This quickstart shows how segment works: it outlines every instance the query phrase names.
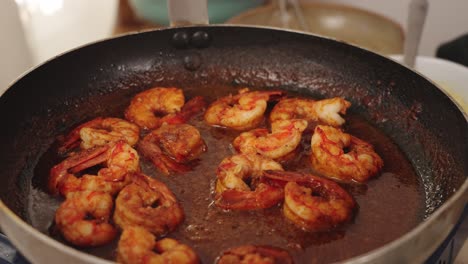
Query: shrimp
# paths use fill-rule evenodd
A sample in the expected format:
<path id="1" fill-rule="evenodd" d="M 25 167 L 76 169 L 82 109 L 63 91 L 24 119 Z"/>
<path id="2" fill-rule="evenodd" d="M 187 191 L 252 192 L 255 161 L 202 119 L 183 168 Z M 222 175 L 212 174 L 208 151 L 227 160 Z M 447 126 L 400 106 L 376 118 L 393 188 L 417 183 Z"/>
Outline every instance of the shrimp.
<path id="1" fill-rule="evenodd" d="M 66 240 L 74 245 L 84 247 L 103 245 L 113 240 L 117 234 L 117 230 L 109 221 L 113 206 L 113 201 L 110 194 L 102 192 L 89 191 L 87 192 L 82 192 L 78 195 L 66 199 L 56 211 L 55 220 L 58 229 Z"/>
<path id="2" fill-rule="evenodd" d="M 251 210 L 255 209 L 268 208 L 275 205 L 283 199 L 283 189 L 272 186 L 261 180 L 261 175 L 264 170 L 282 170 L 282 166 L 273 160 L 256 154 L 239 154 L 224 159 L 217 168 L 217 175 L 215 204 L 219 207 L 224 209 L 245 210 Z"/>
<path id="3" fill-rule="evenodd" d="M 170 238 L 165 238 L 161 240 L 157 241 L 155 236 L 143 228 L 134 226 L 124 229 L 118 243 L 117 254 L 117 262 L 127 264 L 164 264 L 168 263 L 181 264 L 195 264 L 200 263 L 199 259 L 195 252 L 188 246 Z"/>
<path id="4" fill-rule="evenodd" d="M 339 185 L 333 181 L 310 174 L 303 174 L 294 172 L 266 171 L 263 176 L 287 182 L 284 188 L 284 197 L 283 212 L 285 216 L 297 226 L 307 231 L 327 231 L 350 221 L 353 215 L 353 212 L 356 207 L 356 203 L 350 194 Z"/>
<path id="5" fill-rule="evenodd" d="M 192 116 L 198 113 L 205 107 L 205 103 L 202 97 L 195 97 L 186 104 L 184 95 L 182 89 L 176 88 L 170 88 L 156 87 L 137 94 L 132 100 L 125 112 L 126 119 L 134 123 L 143 129 L 155 129 L 166 123 L 172 124 L 177 123 L 184 123 Z"/>
<path id="6" fill-rule="evenodd" d="M 383 166 L 383 161 L 379 155 L 375 152 L 372 145 L 362 140 L 333 127 L 327 126 L 317 126 L 311 140 L 311 147 L 312 151 L 311 155 L 312 167 L 319 172 L 326 176 L 348 182 L 352 181 L 365 182 L 371 177 L 377 174 Z"/>
<path id="7" fill-rule="evenodd" d="M 271 133 L 269 134 L 267 129 L 261 128 L 242 133 L 238 137 L 234 139 L 233 144 L 234 148 L 241 153 L 247 154 L 248 153 L 257 153 L 272 159 L 279 159 L 291 153 L 297 148 L 301 141 L 302 133 L 307 127 L 307 121 L 300 119 L 295 119 L 293 120 L 278 120 L 271 124 Z"/>
<path id="8" fill-rule="evenodd" d="M 122 229 L 135 225 L 143 227 L 152 233 L 158 236 L 163 235 L 175 229 L 184 219 L 184 211 L 174 195 L 165 184 L 161 182 L 142 174 L 135 173 L 132 179 L 132 183 L 123 188 L 117 196 L 113 221 Z"/>
<path id="9" fill-rule="evenodd" d="M 199 113 L 203 113 L 205 108 L 206 108 L 206 104 L 205 99 L 201 96 L 196 96 L 186 102 L 183 106 L 180 112 L 178 112 L 175 114 L 171 114 L 167 115 L 162 118 L 161 119 L 161 125 L 166 124 L 183 124 L 188 122 L 191 118 Z"/>
<path id="10" fill-rule="evenodd" d="M 293 260 L 289 253 L 283 249 L 270 246 L 245 245 L 229 249 L 223 252 L 217 259 L 216 264 L 293 264 Z"/>
<path id="11" fill-rule="evenodd" d="M 119 141 L 113 145 L 105 145 L 82 151 L 66 159 L 52 168 L 50 174 L 48 185 L 50 192 L 55 195 L 59 193 L 66 197 L 76 192 L 85 191 L 105 191 L 113 194 L 117 192 L 129 182 L 126 177 L 127 173 L 139 171 L 139 157 L 137 152 L 129 145 L 123 141 Z M 99 164 L 105 164 L 106 167 L 100 169 L 96 175 L 85 174 L 81 178 L 74 174 L 86 169 Z"/>
<path id="12" fill-rule="evenodd" d="M 158 169 L 165 174 L 170 174 L 171 171 L 180 172 L 184 172 L 190 169 L 188 163 L 198 158 L 202 153 L 206 151 L 206 145 L 197 128 L 187 124 L 176 124 L 172 125 L 164 125 L 146 135 L 140 142 L 138 146 L 138 149 L 143 156 L 151 160 Z"/>
<path id="13" fill-rule="evenodd" d="M 305 119 L 310 122 L 316 122 L 318 121 L 325 124 L 333 126 L 341 126 L 345 121 L 339 114 L 346 114 L 347 109 L 351 106 L 351 103 L 340 97 L 336 97 L 334 98 L 321 100 L 317 101 L 309 99 L 295 98 L 290 98 L 281 100 L 275 105 L 270 114 L 270 123 L 278 120 L 299 119 Z"/>
<path id="14" fill-rule="evenodd" d="M 64 142 L 60 148 L 59 146 L 59 153 L 64 153 L 73 148 L 79 145 L 83 149 L 88 149 L 97 146 L 101 146 L 123 140 L 131 146 L 135 145 L 139 139 L 139 135 L 140 131 L 138 126 L 119 118 L 104 118 L 100 117 L 80 125 L 71 131 L 65 138 Z"/>
<path id="15" fill-rule="evenodd" d="M 205 120 L 209 125 L 226 127 L 238 130 L 248 130 L 256 127 L 262 122 L 264 113 L 265 113 L 267 106 L 267 101 L 274 100 L 285 94 L 281 91 L 255 91 L 249 92 L 247 88 L 240 90 L 238 95 L 231 95 L 218 99 L 209 106 L 204 115 Z"/>

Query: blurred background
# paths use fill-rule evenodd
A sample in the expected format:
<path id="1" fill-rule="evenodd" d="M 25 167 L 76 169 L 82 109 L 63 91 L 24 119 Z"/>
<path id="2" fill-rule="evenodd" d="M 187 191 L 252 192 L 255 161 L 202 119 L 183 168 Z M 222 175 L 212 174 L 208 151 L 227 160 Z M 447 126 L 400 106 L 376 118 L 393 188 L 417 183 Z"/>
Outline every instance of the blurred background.
<path id="1" fill-rule="evenodd" d="M 122 34 L 154 28 L 168 26 L 166 0 L 1 0 L 0 5 L 0 29 L 4 37 L 0 44 L 0 88 L 5 89 L 10 82 L 29 69 L 59 54 L 84 44 Z M 385 0 L 208 0 L 208 9 L 211 23 L 220 23 L 243 24 L 272 26 L 306 31 L 342 40 L 385 55 L 402 53 L 405 38 L 408 7 L 411 0 L 389 1 Z M 429 8 L 418 54 L 422 56 L 435 57 L 440 46 L 451 42 L 468 33 L 468 0 L 453 0 L 449 1 L 429 0 Z M 300 13 L 292 3 L 298 3 Z"/>
<path id="2" fill-rule="evenodd" d="M 90 42 L 129 32 L 167 26 L 166 0 L 1 0 L 0 5 L 0 24 L 3 40 L 0 44 L 0 51 L 3 58 L 0 79 L 1 88 L 25 70 L 65 51 Z M 265 25 L 290 28 L 307 31 L 340 39 L 383 54 L 395 54 L 402 53 L 408 7 L 410 0 L 389 1 L 385 0 L 305 0 L 299 2 L 305 23 L 300 23 L 295 9 L 289 4 L 282 8 L 281 2 L 292 3 L 297 1 L 265 0 L 208 0 L 209 14 L 211 23 L 224 23 Z M 429 1 L 430 6 L 422 37 L 419 54 L 434 57 L 438 47 L 468 32 L 468 1 L 464 0 L 438 1 Z"/>

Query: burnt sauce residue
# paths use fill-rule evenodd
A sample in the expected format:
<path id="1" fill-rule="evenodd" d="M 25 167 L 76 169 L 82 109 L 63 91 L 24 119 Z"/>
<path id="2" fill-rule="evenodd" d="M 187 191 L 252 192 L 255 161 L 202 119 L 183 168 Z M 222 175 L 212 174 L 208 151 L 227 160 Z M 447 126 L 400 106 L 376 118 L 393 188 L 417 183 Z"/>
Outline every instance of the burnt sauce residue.
<path id="1" fill-rule="evenodd" d="M 251 211 L 224 211 L 213 205 L 213 196 L 216 168 L 222 159 L 234 153 L 231 142 L 240 132 L 210 127 L 205 124 L 201 114 L 189 122 L 199 129 L 208 147 L 208 151 L 204 153 L 192 171 L 166 176 L 159 173 L 151 163 L 142 158 L 141 166 L 144 173 L 167 184 L 181 202 L 185 212 L 185 221 L 173 232 L 167 235 L 191 246 L 200 257 L 203 263 L 213 263 L 220 252 L 230 247 L 249 244 L 278 246 L 289 251 L 296 263 L 327 263 L 342 260 L 365 253 L 381 246 L 399 237 L 414 227 L 422 220 L 424 196 L 421 183 L 410 164 L 398 147 L 384 134 L 358 116 L 348 112 L 346 119 L 345 131 L 373 144 L 385 163 L 382 173 L 365 184 L 341 184 L 356 200 L 359 207 L 352 222 L 333 231 L 317 233 L 302 231 L 286 220 L 282 213 L 282 204 L 265 210 Z M 53 225 L 54 212 L 63 199 L 47 195 L 45 186 L 50 168 L 62 158 L 54 154 L 57 146 L 52 146 L 48 152 L 44 154 L 36 168 L 32 184 L 33 188 L 29 205 L 29 220 L 34 227 L 60 241 L 66 244 Z M 305 135 L 301 156 L 284 166 L 286 170 L 312 172 L 307 154 L 310 150 L 310 135 Z M 80 249 L 91 254 L 115 261 L 117 240 L 113 242 L 103 247 Z M 221 95 L 215 94 L 207 97 L 211 100 Z M 123 112 L 112 116 L 122 117 Z"/>

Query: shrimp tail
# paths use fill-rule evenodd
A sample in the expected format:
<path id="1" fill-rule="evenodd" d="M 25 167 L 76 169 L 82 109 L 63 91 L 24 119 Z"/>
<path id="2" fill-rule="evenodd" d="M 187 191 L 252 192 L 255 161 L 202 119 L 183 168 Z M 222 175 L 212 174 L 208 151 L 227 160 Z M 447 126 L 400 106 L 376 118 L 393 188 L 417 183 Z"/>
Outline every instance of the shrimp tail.
<path id="1" fill-rule="evenodd" d="M 155 144 L 143 144 L 138 144 L 138 148 L 142 154 L 142 155 L 151 160 L 151 161 L 160 171 L 166 175 L 168 175 L 172 172 L 183 173 L 191 170 L 190 166 L 186 164 L 178 163 L 170 158 L 166 156 L 159 146 Z"/>
<path id="2" fill-rule="evenodd" d="M 242 210 L 263 209 L 271 207 L 277 204 L 284 198 L 284 194 L 282 188 L 277 188 L 264 184 L 259 184 L 257 187 L 255 192 L 249 192 L 233 189 L 226 190 L 221 193 L 219 193 L 215 199 L 216 201 L 216 205 L 224 209 Z"/>
<path id="3" fill-rule="evenodd" d="M 170 174 L 171 172 L 182 173 L 189 171 L 192 169 L 189 165 L 185 164 L 179 163 L 164 155 L 160 156 L 160 157 L 153 159 L 153 164 L 166 174 Z M 155 160 L 158 160 L 158 163 L 155 162 Z"/>
<path id="4" fill-rule="evenodd" d="M 58 194 L 58 187 L 70 172 L 74 173 L 101 163 L 105 161 L 105 154 L 109 148 L 109 146 L 104 146 L 86 150 L 80 152 L 58 164 L 53 167 L 50 172 L 50 176 L 48 184 L 48 188 L 51 194 L 55 195 Z"/>
<path id="5" fill-rule="evenodd" d="M 205 99 L 201 96 L 196 96 L 185 103 L 180 112 L 177 113 L 173 115 L 168 115 L 162 118 L 161 119 L 161 124 L 182 124 L 186 123 L 194 116 L 198 113 L 203 112 L 207 105 Z"/>
<path id="6" fill-rule="evenodd" d="M 188 120 L 192 117 L 198 113 L 202 112 L 207 106 L 207 104 L 205 100 L 202 96 L 197 96 L 186 102 L 186 103 L 182 108 L 180 114 L 183 115 L 186 120 Z"/>
<path id="7" fill-rule="evenodd" d="M 58 155 L 62 155 L 75 148 L 79 146 L 80 144 L 80 132 L 82 128 L 92 126 L 103 121 L 105 119 L 101 117 L 99 117 L 84 123 L 80 125 L 74 129 L 68 134 L 65 137 L 62 143 L 58 149 Z"/>
<path id="8" fill-rule="evenodd" d="M 308 178 L 307 175 L 300 173 L 296 172 L 282 171 L 271 170 L 267 170 L 265 171 L 264 171 L 262 176 L 275 181 L 276 182 L 283 182 L 284 186 L 287 182 L 307 182 Z"/>

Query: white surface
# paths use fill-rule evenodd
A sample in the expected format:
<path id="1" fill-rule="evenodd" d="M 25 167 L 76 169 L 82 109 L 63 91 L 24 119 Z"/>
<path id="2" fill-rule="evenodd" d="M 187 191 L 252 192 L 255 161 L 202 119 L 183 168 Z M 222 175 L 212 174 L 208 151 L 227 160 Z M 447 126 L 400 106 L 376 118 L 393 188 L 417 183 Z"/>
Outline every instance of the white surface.
<path id="1" fill-rule="evenodd" d="M 18 5 L 20 17 L 33 58 L 34 64 L 38 64 L 56 55 L 75 47 L 94 41 L 111 36 L 115 24 L 118 6 L 118 0 L 15 0 Z"/>
<path id="2" fill-rule="evenodd" d="M 468 113 L 468 67 L 449 61 L 437 58 L 421 56 L 416 57 L 415 70 L 430 79 L 449 94 L 451 98 L 455 101 Z M 392 55 L 390 57 L 400 62 L 402 61 L 402 55 Z"/>
<path id="3" fill-rule="evenodd" d="M 0 43 L 0 95 L 7 86 L 27 69 L 32 66 L 32 62 L 31 58 L 22 29 L 20 20 L 17 15 L 17 8 L 14 1 L 8 1 L 0 0 L 0 32 L 2 33 L 2 37 Z"/>
<path id="4" fill-rule="evenodd" d="M 468 34 L 468 0 L 429 0 L 429 8 L 421 40 L 420 48 L 418 55 L 435 56 L 436 48 L 441 44 L 452 40 L 464 34 Z M 304 0 L 312 2 L 322 1 L 346 4 L 351 5 L 372 11 L 383 15 L 401 24 L 406 33 L 406 22 L 410 0 Z"/>

